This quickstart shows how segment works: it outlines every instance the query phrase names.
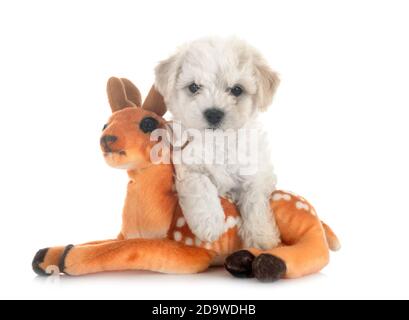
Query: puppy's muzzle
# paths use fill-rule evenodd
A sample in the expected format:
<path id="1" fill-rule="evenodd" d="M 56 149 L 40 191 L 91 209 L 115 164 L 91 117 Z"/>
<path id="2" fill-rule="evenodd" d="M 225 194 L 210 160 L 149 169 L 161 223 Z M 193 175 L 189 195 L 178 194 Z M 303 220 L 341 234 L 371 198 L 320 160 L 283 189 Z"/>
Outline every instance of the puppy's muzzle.
<path id="1" fill-rule="evenodd" d="M 204 116 L 207 122 L 213 127 L 215 127 L 219 125 L 222 121 L 225 115 L 225 114 L 222 110 L 215 108 L 211 108 L 204 111 Z"/>

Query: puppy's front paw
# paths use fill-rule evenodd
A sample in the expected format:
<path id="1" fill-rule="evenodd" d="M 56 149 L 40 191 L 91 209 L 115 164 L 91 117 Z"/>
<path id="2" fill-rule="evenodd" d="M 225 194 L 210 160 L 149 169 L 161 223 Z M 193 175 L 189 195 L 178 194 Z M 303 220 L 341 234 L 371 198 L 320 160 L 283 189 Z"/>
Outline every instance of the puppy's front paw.
<path id="1" fill-rule="evenodd" d="M 225 218 L 223 212 L 204 214 L 201 212 L 197 213 L 195 221 L 191 223 L 187 221 L 189 226 L 191 230 L 201 241 L 206 242 L 213 242 L 219 239 L 223 234 L 225 230 Z"/>
<path id="2" fill-rule="evenodd" d="M 255 248 L 263 250 L 268 250 L 277 247 L 281 242 L 280 238 L 280 234 L 278 229 L 274 222 L 274 221 L 269 220 L 264 223 L 260 221 L 244 221 L 239 231 L 245 247 L 248 248 Z"/>

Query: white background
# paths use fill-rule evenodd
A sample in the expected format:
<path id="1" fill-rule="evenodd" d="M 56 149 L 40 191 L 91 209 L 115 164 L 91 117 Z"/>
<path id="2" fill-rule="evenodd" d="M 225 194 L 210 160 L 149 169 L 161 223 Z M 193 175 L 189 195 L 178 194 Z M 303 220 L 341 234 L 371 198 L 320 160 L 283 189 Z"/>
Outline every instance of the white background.
<path id="1" fill-rule="evenodd" d="M 149 299 L 210 298 L 218 299 L 343 298 L 409 298 L 408 216 L 409 212 L 408 185 L 409 89 L 409 8 L 406 1 L 219 1 L 42 1 L 15 1 L 0 2 L 0 271 L 0 298 L 116 298 Z M 236 35 L 247 40 L 262 51 L 274 69 L 281 73 L 282 82 L 273 105 L 263 118 L 271 134 L 273 155 L 281 188 L 293 190 L 309 199 L 316 207 L 320 216 L 334 228 L 342 240 L 343 249 L 332 256 L 331 264 L 322 273 L 302 279 L 262 285 L 254 280 L 236 280 L 220 269 L 193 276 L 173 276 L 142 272 L 131 272 L 49 280 L 37 279 L 31 269 L 31 260 L 37 249 L 53 245 L 67 244 L 115 237 L 119 231 L 127 178 L 126 173 L 106 166 L 100 153 L 98 142 L 102 127 L 110 113 L 105 94 L 105 83 L 110 75 L 126 76 L 136 83 L 145 95 L 153 80 L 153 67 L 182 43 L 206 35 Z"/>

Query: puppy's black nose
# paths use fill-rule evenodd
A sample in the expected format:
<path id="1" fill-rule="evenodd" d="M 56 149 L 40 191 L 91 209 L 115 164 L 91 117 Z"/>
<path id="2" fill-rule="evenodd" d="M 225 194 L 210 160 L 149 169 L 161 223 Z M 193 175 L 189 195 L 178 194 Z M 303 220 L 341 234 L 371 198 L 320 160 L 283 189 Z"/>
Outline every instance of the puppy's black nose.
<path id="1" fill-rule="evenodd" d="M 105 136 L 101 137 L 100 143 L 102 147 L 103 147 L 106 152 L 110 152 L 111 150 L 110 145 L 111 145 L 116 142 L 118 138 L 116 136 L 108 135 L 103 135 Z"/>
<path id="2" fill-rule="evenodd" d="M 222 120 L 224 117 L 224 112 L 216 108 L 210 108 L 212 109 L 208 109 L 204 112 L 204 116 L 209 124 L 214 126 L 219 124 Z"/>

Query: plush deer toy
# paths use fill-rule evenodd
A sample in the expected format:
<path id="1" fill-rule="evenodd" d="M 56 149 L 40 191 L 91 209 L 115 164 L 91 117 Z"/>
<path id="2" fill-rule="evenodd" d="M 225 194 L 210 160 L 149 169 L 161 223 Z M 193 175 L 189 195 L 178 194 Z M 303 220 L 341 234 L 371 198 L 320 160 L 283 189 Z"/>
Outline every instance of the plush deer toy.
<path id="1" fill-rule="evenodd" d="M 266 251 L 243 247 L 238 232 L 240 225 L 240 216 L 236 206 L 227 199 L 221 199 L 225 214 L 225 233 L 215 243 L 203 243 L 195 237 L 186 223 L 178 203 L 178 199 L 173 188 L 173 166 L 169 164 L 153 164 L 150 159 L 150 152 L 155 143 L 150 140 L 150 134 L 156 129 L 165 127 L 166 122 L 162 117 L 166 110 L 162 98 L 153 88 L 142 107 L 140 92 L 128 79 L 111 78 L 108 82 L 107 90 L 113 114 L 104 129 L 100 143 L 106 161 L 110 166 L 128 170 L 129 181 L 124 209 L 122 230 L 116 240 L 98 241 L 75 246 L 55 247 L 40 250 L 35 256 L 32 264 L 35 272 L 40 275 L 47 275 L 58 266 L 60 272 L 74 276 L 107 271 L 134 270 L 148 270 L 166 273 L 195 273 L 205 271 L 209 266 L 223 264 L 232 275 L 239 277 L 255 277 L 262 281 L 273 281 L 282 278 L 295 278 L 320 271 L 329 262 L 329 249 L 336 250 L 340 247 L 338 239 L 328 226 L 321 222 L 312 206 L 304 198 L 282 191 L 276 191 L 271 196 L 271 207 L 277 221 L 282 237 L 282 246 Z"/>

